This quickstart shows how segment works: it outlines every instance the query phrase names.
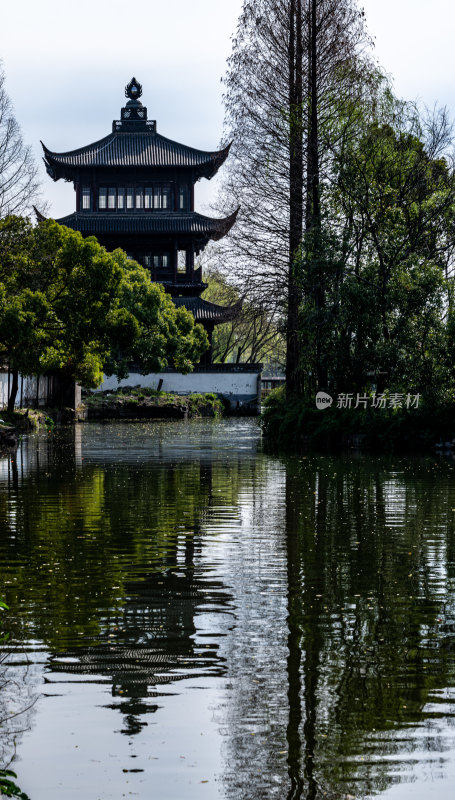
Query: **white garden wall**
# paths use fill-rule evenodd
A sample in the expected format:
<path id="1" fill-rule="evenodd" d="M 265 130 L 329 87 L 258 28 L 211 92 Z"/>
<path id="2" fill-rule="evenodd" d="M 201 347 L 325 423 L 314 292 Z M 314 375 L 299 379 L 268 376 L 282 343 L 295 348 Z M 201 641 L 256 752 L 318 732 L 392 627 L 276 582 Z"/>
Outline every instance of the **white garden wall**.
<path id="1" fill-rule="evenodd" d="M 138 372 L 131 371 L 127 378 L 120 381 L 115 377 L 105 377 L 104 381 L 96 391 L 114 391 L 124 386 L 148 388 L 185 395 L 192 393 L 203 393 L 212 392 L 224 397 L 229 401 L 232 410 L 239 410 L 251 407 L 252 413 L 259 413 L 261 365 L 216 365 L 207 368 L 197 367 L 194 372 L 184 375 L 175 371 L 167 371 L 142 375 Z"/>
<path id="2" fill-rule="evenodd" d="M 37 391 L 38 387 L 38 396 L 40 406 L 46 405 L 49 391 L 48 378 L 43 376 L 39 377 L 39 388 L 37 385 L 37 376 L 25 377 L 19 375 L 19 383 L 15 406 L 20 407 L 22 397 L 22 404 L 24 408 L 30 406 L 36 407 Z M 0 372 L 0 409 L 6 408 L 8 403 L 8 372 Z M 10 376 L 10 383 L 12 379 Z"/>

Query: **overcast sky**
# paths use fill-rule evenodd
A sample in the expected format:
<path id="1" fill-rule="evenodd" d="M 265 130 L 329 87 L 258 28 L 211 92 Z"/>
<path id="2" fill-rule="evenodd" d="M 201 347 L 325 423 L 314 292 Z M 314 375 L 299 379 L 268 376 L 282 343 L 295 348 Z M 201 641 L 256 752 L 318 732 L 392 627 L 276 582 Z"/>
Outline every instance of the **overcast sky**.
<path id="1" fill-rule="evenodd" d="M 90 143 L 108 134 L 124 103 L 124 87 L 133 75 L 143 84 L 143 103 L 162 134 L 201 149 L 215 149 L 221 140 L 223 115 L 221 79 L 243 0 L 137 0 L 128 4 L 123 0 L 18 0 L 2 4 L 0 16 L 0 56 L 7 74 L 6 88 L 14 104 L 16 116 L 22 127 L 25 141 L 33 146 L 37 158 L 41 158 L 40 138 L 52 150 L 65 151 Z M 382 66 L 393 76 L 396 92 L 403 97 L 420 100 L 431 107 L 435 102 L 448 106 L 455 118 L 455 87 L 453 63 L 453 32 L 455 25 L 455 8 L 449 0 L 363 0 L 368 28 L 376 43 L 375 53 Z M 51 214 L 57 217 L 73 212 L 75 203 L 72 186 L 61 181 L 53 183 L 42 170 L 45 194 L 51 202 Z M 213 182 L 202 181 L 197 187 L 196 199 L 200 209 L 210 200 Z"/>

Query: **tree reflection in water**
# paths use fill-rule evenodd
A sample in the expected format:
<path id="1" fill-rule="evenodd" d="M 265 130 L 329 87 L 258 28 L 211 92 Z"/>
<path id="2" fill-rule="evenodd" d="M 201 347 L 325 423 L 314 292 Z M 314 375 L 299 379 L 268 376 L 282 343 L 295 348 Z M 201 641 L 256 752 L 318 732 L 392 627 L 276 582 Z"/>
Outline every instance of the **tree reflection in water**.
<path id="1" fill-rule="evenodd" d="M 216 614 L 229 613 L 230 597 L 220 580 L 212 580 L 197 566 L 205 543 L 200 524 L 210 519 L 211 511 L 219 505 L 218 484 L 225 477 L 226 463 L 212 464 L 211 460 L 168 459 L 161 441 L 158 466 L 117 462 L 83 466 L 76 439 L 75 456 L 72 460 L 73 437 L 63 435 L 43 443 L 33 459 L 33 441 L 21 454 L 28 478 L 20 480 L 16 458 L 8 466 L 9 500 L 3 508 L 5 529 L 11 532 L 2 556 L 7 566 L 10 602 L 23 611 L 17 616 L 17 637 L 30 637 L 30 630 L 54 652 L 49 663 L 53 673 L 106 676 L 112 681 L 113 707 L 125 714 L 125 733 L 131 736 L 147 724 L 141 717 L 157 710 L 161 686 L 190 677 L 223 675 L 225 665 L 216 645 L 197 642 L 194 616 L 207 606 Z M 231 491 L 234 496 L 239 486 L 231 467 Z"/>
<path id="2" fill-rule="evenodd" d="M 455 738 L 453 729 L 455 693 L 454 523 L 455 489 L 452 464 L 423 461 L 321 457 L 304 459 L 291 458 L 282 462 L 281 487 L 275 486 L 276 498 L 281 490 L 285 498 L 274 524 L 274 553 L 262 566 L 263 576 L 257 576 L 258 588 L 272 571 L 287 582 L 280 590 L 287 596 L 287 615 L 275 604 L 264 619 L 261 648 L 270 655 L 261 677 L 263 691 L 259 703 L 255 693 L 242 690 L 236 704 L 236 684 L 233 680 L 234 703 L 229 711 L 226 782 L 229 797 L 283 797 L 283 787 L 288 799 L 371 795 L 414 777 L 416 763 L 424 776 L 443 777 L 454 754 Z M 280 614 L 287 629 L 286 667 L 271 616 Z M 280 709 L 281 732 L 270 721 L 271 696 Z M 256 721 L 255 738 L 248 737 L 249 726 L 242 724 L 242 718 Z M 238 662 L 235 674 L 248 674 L 250 664 L 246 658 L 244 668 Z M 256 764 L 248 779 L 243 767 L 248 763 Z M 282 722 L 284 703 L 288 709 L 286 727 Z M 249 540 L 254 543 L 258 533 L 254 526 Z M 256 521 L 259 527 L 267 517 L 266 512 Z M 259 552 L 252 552 L 252 561 L 260 558 Z M 284 551 L 286 572 L 281 562 Z"/>
<path id="3" fill-rule="evenodd" d="M 455 684 L 453 636 L 455 632 L 455 486 L 453 465 L 428 459 L 417 460 L 356 457 L 277 458 L 258 451 L 258 435 L 253 423 L 230 421 L 221 424 L 87 427 L 51 438 L 24 442 L 16 459 L 0 462 L 0 566 L 10 606 L 17 610 L 16 634 L 32 648 L 43 645 L 48 652 L 45 677 L 51 682 L 57 674 L 79 681 L 88 675 L 112 686 L 109 707 L 122 714 L 121 732 L 143 736 L 151 716 L 160 720 L 160 698 L 187 678 L 218 678 L 226 688 L 214 714 L 223 738 L 224 769 L 216 786 L 219 796 L 235 800 L 300 800 L 374 794 L 415 777 L 446 777 L 455 747 L 453 731 Z"/>

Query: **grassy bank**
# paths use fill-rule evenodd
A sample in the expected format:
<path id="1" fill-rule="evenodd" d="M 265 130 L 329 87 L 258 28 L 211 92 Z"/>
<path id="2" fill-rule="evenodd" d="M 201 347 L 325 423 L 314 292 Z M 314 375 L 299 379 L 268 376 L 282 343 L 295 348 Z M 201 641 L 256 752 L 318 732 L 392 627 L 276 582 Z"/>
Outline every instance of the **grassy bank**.
<path id="1" fill-rule="evenodd" d="M 143 388 L 124 387 L 115 392 L 104 392 L 87 394 L 83 401 L 87 409 L 87 416 L 89 420 L 108 418 L 184 418 L 207 417 L 220 417 L 223 413 L 223 403 L 214 393 L 198 394 L 192 394 L 185 396 Z"/>
<path id="2" fill-rule="evenodd" d="M 13 412 L 9 412 L 5 410 L 0 411 L 0 449 L 5 449 L 16 448 L 21 436 L 25 433 L 35 432 L 41 429 L 51 430 L 54 425 L 53 419 L 49 417 L 47 412 L 30 409 L 20 409 Z"/>
<path id="3" fill-rule="evenodd" d="M 13 412 L 9 412 L 5 410 L 0 411 L 0 425 L 12 427 L 17 431 L 21 433 L 38 430 L 42 427 L 49 427 L 53 422 L 47 411 L 27 408 L 18 409 Z"/>
<path id="4" fill-rule="evenodd" d="M 307 448 L 333 450 L 356 447 L 375 452 L 418 452 L 434 450 L 439 443 L 451 442 L 455 437 L 455 404 L 446 402 L 421 402 L 420 408 L 388 408 L 384 409 L 366 408 L 339 409 L 333 406 L 323 410 L 317 409 L 314 403 L 301 400 L 287 401 L 283 387 L 271 392 L 266 401 L 261 420 L 264 436 L 271 446 L 302 451 Z"/>

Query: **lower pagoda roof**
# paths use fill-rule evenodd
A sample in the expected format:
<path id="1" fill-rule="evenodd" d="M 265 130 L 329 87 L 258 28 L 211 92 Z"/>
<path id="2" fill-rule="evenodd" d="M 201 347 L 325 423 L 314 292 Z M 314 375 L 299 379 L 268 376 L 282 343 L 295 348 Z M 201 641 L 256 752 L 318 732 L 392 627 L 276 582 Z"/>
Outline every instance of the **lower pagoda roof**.
<path id="1" fill-rule="evenodd" d="M 196 322 L 212 322 L 215 324 L 220 324 L 232 320 L 241 308 L 242 302 L 240 301 L 233 305 L 225 307 L 212 303 L 199 297 L 172 297 L 174 303 L 178 308 L 183 306 L 193 314 Z"/>
<path id="2" fill-rule="evenodd" d="M 195 212 L 177 212 L 165 213 L 159 212 L 129 213 L 77 212 L 55 220 L 60 224 L 80 232 L 85 236 L 103 234 L 117 235 L 132 234 L 162 234 L 166 235 L 179 234 L 202 236 L 208 239 L 218 240 L 225 236 L 235 222 L 238 212 L 238 208 L 231 216 L 221 219 L 214 219 Z"/>

